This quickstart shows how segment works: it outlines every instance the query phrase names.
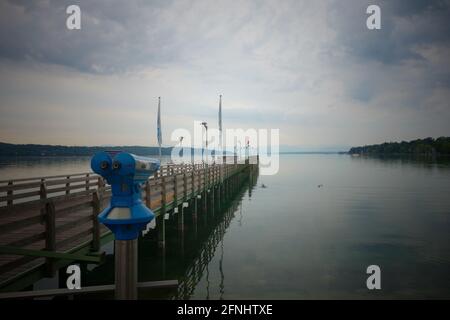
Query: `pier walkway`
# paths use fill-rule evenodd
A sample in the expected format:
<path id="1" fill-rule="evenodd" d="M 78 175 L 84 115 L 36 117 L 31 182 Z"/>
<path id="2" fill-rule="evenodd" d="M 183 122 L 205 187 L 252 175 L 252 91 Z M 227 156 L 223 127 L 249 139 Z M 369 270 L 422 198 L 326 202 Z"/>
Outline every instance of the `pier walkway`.
<path id="1" fill-rule="evenodd" d="M 97 216 L 109 202 L 112 190 L 105 183 L 101 177 L 93 173 L 81 173 L 79 174 L 0 181 L 0 292 L 22 290 L 44 277 L 52 277 L 58 269 L 76 261 L 100 263 L 104 255 L 100 247 L 113 240 L 113 235 L 107 228 L 98 223 Z M 145 204 L 156 213 L 156 229 L 160 246 L 165 246 L 165 213 L 172 211 L 178 214 L 180 223 L 183 223 L 183 204 L 200 205 L 207 203 L 206 198 L 227 197 L 239 184 L 239 175 L 246 170 L 252 170 L 257 166 L 247 159 L 245 163 L 163 165 L 157 173 L 146 182 L 142 189 L 142 198 Z"/>

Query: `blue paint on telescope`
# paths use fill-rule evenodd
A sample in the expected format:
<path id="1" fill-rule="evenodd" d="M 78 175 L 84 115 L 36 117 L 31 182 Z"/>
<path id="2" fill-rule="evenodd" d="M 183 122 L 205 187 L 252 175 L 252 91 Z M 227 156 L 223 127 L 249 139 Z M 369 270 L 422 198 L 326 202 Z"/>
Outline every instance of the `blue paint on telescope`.
<path id="1" fill-rule="evenodd" d="M 139 234 L 154 217 L 154 213 L 142 203 L 141 194 L 141 185 L 160 168 L 160 160 L 138 156 L 128 153 L 111 151 L 109 152 L 100 152 L 94 155 L 91 160 L 91 167 L 93 171 L 101 176 L 111 185 L 112 193 L 112 197 L 109 206 L 99 214 L 98 218 L 100 222 L 106 225 L 114 234 L 117 240 L 127 240 L 136 239 Z"/>

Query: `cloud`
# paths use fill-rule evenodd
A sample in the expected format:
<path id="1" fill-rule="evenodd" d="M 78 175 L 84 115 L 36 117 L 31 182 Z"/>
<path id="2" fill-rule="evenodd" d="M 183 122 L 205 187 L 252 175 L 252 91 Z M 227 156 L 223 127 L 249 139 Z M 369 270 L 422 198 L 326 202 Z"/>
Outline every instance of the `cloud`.
<path id="1" fill-rule="evenodd" d="M 35 1 L 0 1 L 0 107 L 2 114 L 0 133 L 3 141 L 82 144 L 147 144 L 154 143 L 154 111 L 157 97 L 162 95 L 166 142 L 171 130 L 181 126 L 190 127 L 193 120 L 205 120 L 216 124 L 218 95 L 224 93 L 224 125 L 229 126 L 281 128 L 282 144 L 291 145 L 299 144 L 312 146 L 363 144 L 433 135 L 450 135 L 450 129 L 445 123 L 450 117 L 448 101 L 450 84 L 450 6 L 449 1 L 376 1 L 382 12 L 382 30 L 371 31 L 366 28 L 366 8 L 373 1 L 268 1 L 139 1 L 76 1 L 39 0 Z M 65 8 L 71 4 L 79 4 L 82 12 L 82 29 L 78 31 L 67 30 Z"/>
<path id="2" fill-rule="evenodd" d="M 423 57 L 415 51 L 415 47 L 422 45 L 450 44 L 450 35 L 448 31 L 450 27 L 450 2 L 440 0 L 430 1 L 426 0 L 406 1 L 376 1 L 381 10 L 382 22 L 382 29 L 375 32 L 359 26 L 364 25 L 367 16 L 361 14 L 373 1 L 348 1 L 344 11 L 342 1 L 335 1 L 331 8 L 330 21 L 331 25 L 337 32 L 337 42 L 353 56 L 365 60 L 373 60 L 388 64 L 395 64 L 410 59 L 423 59 Z"/>

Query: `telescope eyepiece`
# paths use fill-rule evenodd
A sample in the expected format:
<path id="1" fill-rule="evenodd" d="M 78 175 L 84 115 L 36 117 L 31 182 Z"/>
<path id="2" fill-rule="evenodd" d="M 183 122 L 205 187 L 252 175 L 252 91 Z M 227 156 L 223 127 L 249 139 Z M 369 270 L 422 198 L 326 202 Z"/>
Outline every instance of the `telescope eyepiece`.
<path id="1" fill-rule="evenodd" d="M 120 169 L 121 165 L 120 162 L 116 161 L 114 161 L 112 167 L 112 168 L 116 170 L 119 169 Z"/>
<path id="2" fill-rule="evenodd" d="M 104 170 L 108 169 L 109 165 L 110 164 L 106 161 L 102 161 L 100 165 L 100 168 Z"/>

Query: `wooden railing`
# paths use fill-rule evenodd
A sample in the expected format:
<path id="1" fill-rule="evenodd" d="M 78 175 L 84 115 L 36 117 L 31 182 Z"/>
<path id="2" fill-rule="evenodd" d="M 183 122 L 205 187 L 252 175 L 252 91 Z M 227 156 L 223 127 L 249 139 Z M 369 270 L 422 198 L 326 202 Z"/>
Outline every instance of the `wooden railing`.
<path id="1" fill-rule="evenodd" d="M 93 173 L 74 174 L 0 181 L 0 254 L 0 280 L 0 285 L 18 274 L 44 263 L 49 274 L 54 273 L 53 263 L 55 259 L 70 255 L 71 249 L 84 245 L 90 246 L 92 252 L 96 252 L 100 250 L 102 236 L 108 233 L 107 229 L 98 223 L 97 216 L 108 202 L 111 196 L 111 189 L 105 183 L 101 177 Z M 245 169 L 246 165 L 228 164 L 205 165 L 201 164 L 163 165 L 158 172 L 146 182 L 142 189 L 142 197 L 145 204 L 158 214 L 161 209 L 168 210 Z M 91 262 L 93 257 L 86 257 Z"/>

